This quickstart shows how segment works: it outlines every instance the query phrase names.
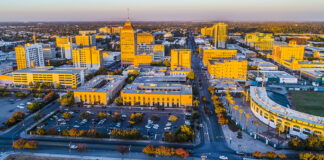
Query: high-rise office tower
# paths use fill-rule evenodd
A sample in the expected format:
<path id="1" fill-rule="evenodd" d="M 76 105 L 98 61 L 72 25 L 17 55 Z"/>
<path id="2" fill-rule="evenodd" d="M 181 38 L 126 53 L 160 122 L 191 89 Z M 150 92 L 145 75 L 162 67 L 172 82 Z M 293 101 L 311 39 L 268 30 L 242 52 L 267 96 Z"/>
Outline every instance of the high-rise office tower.
<path id="1" fill-rule="evenodd" d="M 172 49 L 171 52 L 171 70 L 180 69 L 191 69 L 191 50 L 189 49 Z"/>
<path id="2" fill-rule="evenodd" d="M 101 67 L 102 63 L 102 53 L 98 50 L 97 50 L 95 46 L 93 47 L 87 47 L 80 49 L 74 49 L 72 52 L 73 62 L 73 66 L 76 67 L 85 67 L 89 70 L 97 70 Z"/>
<path id="3" fill-rule="evenodd" d="M 224 23 L 218 23 L 213 26 L 214 30 L 214 39 L 215 47 L 218 48 L 224 48 L 222 49 L 226 48 L 227 33 L 227 29 L 228 25 Z"/>
<path id="4" fill-rule="evenodd" d="M 136 52 L 136 42 L 135 33 L 130 21 L 129 16 L 128 19 L 121 31 L 120 36 L 121 55 L 121 62 L 123 66 L 131 65 L 133 64 Z"/>
<path id="5" fill-rule="evenodd" d="M 37 66 L 41 67 L 46 65 L 44 63 L 43 48 L 41 44 L 26 44 L 25 47 L 21 46 L 15 47 L 17 66 L 18 70 L 26 68 L 29 68 Z"/>

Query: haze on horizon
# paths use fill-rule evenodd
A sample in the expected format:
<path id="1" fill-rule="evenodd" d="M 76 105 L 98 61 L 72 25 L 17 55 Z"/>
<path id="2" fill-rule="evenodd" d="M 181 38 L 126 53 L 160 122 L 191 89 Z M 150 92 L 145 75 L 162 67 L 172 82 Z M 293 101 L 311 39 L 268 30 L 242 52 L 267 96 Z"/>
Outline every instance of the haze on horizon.
<path id="1" fill-rule="evenodd" d="M 127 15 L 126 8 L 130 8 L 131 18 L 134 21 L 319 21 L 324 22 L 324 0 L 233 0 L 165 0 L 161 1 L 143 0 L 53 0 L 1 0 L 0 3 L 1 8 L 0 13 L 0 22 L 6 22 L 49 21 L 121 21 L 126 20 Z"/>

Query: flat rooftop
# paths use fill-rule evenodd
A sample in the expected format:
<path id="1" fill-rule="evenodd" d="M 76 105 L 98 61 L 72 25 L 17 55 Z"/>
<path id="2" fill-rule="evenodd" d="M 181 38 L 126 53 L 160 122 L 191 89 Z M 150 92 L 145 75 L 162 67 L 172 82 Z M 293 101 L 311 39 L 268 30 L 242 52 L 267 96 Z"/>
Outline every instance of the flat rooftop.
<path id="1" fill-rule="evenodd" d="M 303 72 L 305 72 L 312 75 L 316 77 L 323 77 L 324 75 L 324 68 L 301 68 L 299 69 Z"/>
<path id="2" fill-rule="evenodd" d="M 137 83 L 152 83 L 156 82 L 160 83 L 179 82 L 184 82 L 186 81 L 186 77 L 180 76 L 140 76 L 136 78 L 134 82 Z"/>
<path id="3" fill-rule="evenodd" d="M 214 58 L 209 60 L 210 64 L 223 63 L 225 61 L 240 61 L 238 62 L 247 61 L 245 59 L 239 58 Z"/>
<path id="4" fill-rule="evenodd" d="M 192 87 L 189 85 L 185 85 L 178 83 L 167 83 L 153 82 L 147 83 L 149 82 L 144 83 L 134 82 L 133 83 L 126 86 L 122 91 L 125 93 L 129 93 L 146 94 L 159 94 L 178 95 L 192 95 Z"/>
<path id="5" fill-rule="evenodd" d="M 77 92 L 106 92 L 112 89 L 116 86 L 123 82 L 126 78 L 125 76 L 109 75 L 98 75 L 83 85 L 79 87 L 76 91 Z"/>
<path id="6" fill-rule="evenodd" d="M 60 73 L 65 74 L 63 73 L 69 74 L 73 74 L 80 73 L 82 71 L 86 70 L 86 68 L 82 68 L 66 67 L 58 67 L 48 66 L 44 66 L 46 67 L 41 67 L 29 68 L 21 69 L 14 72 L 15 73 Z"/>
<path id="7" fill-rule="evenodd" d="M 266 78 L 297 78 L 291 75 L 286 72 L 282 71 L 260 71 L 259 73 L 259 77 L 262 77 L 263 75 L 264 74 Z M 257 71 L 251 73 L 256 74 L 257 74 Z"/>
<path id="8" fill-rule="evenodd" d="M 262 87 L 257 87 L 251 86 L 250 89 L 250 95 L 253 100 L 263 107 L 271 111 L 272 112 L 277 113 L 281 115 L 282 116 L 279 116 L 285 119 L 290 118 L 317 125 L 324 126 L 324 117 L 316 116 L 300 112 L 291 109 L 281 105 L 275 102 L 269 98 L 267 94 L 266 89 L 262 89 Z M 286 118 L 283 117 L 288 117 Z"/>

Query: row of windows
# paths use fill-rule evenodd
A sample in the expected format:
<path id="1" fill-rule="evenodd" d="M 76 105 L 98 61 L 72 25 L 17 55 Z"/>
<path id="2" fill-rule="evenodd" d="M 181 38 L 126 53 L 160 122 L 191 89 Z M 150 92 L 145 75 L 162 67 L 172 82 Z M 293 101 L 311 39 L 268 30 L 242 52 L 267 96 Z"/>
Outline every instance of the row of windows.
<path id="1" fill-rule="evenodd" d="M 136 101 L 136 97 L 135 96 L 133 97 L 126 97 L 125 95 L 124 99 L 126 102 L 128 98 L 130 102 L 133 98 L 134 101 Z M 137 99 L 139 102 L 142 98 L 143 100 L 144 102 L 146 98 L 144 96 L 143 98 L 139 96 L 138 95 Z M 155 98 L 157 99 L 153 98 L 152 99 L 152 101 L 156 101 L 154 100 L 159 101 L 160 101 L 160 98 Z M 170 100 L 168 96 L 166 99 L 167 102 L 168 101 Z M 150 97 L 146 99 L 149 101 L 151 100 L 151 98 Z M 175 100 L 176 99 L 172 98 L 171 101 L 174 102 Z M 164 101 L 165 99 L 166 98 L 161 98 L 162 101 Z M 179 102 L 179 100 L 177 97 L 176 101 Z"/>
<path id="2" fill-rule="evenodd" d="M 268 118 L 270 117 L 268 113 L 263 113 L 263 110 L 259 109 L 259 107 L 253 103 L 252 104 L 252 109 L 258 114 L 262 116 L 266 119 L 268 120 L 270 119 L 270 122 L 274 123 L 276 125 L 281 125 L 288 128 L 292 125 L 290 123 L 286 122 L 283 124 L 281 123 L 283 122 L 282 119 L 276 119 L 276 122 L 274 121 L 277 116 L 272 115 L 273 117 L 272 119 Z M 302 128 L 298 125 L 293 125 L 292 128 L 292 130 L 296 132 L 301 132 L 302 130 L 302 133 L 307 135 L 311 135 L 311 130 L 308 128 Z M 302 123 L 304 122 L 298 120 L 292 119 L 290 119 L 291 122 L 295 122 Z M 322 135 L 322 132 L 318 131 L 314 131 L 314 134 L 318 135 Z M 309 124 L 308 122 L 307 124 Z"/>

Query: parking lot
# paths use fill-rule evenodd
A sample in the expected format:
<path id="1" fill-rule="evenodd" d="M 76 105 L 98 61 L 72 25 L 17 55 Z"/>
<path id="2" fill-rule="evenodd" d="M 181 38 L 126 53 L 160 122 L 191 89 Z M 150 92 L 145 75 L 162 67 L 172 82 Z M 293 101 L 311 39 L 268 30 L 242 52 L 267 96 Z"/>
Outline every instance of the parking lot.
<path id="1" fill-rule="evenodd" d="M 27 116 L 27 102 L 32 102 L 33 100 L 34 99 L 30 96 L 29 96 L 26 98 L 20 99 L 22 98 L 17 98 L 14 96 L 10 96 L 12 97 L 1 97 L 0 100 L 0 105 L 1 110 L 0 117 L 0 125 L 2 125 L 2 123 L 5 123 L 7 119 L 11 117 L 14 112 L 19 111 L 23 111 Z"/>
<path id="2" fill-rule="evenodd" d="M 70 129 L 75 128 L 82 130 L 96 129 L 104 133 L 109 134 L 110 130 L 115 129 L 136 129 L 140 130 L 143 136 L 147 136 L 151 140 L 161 140 L 164 132 L 174 131 L 181 126 L 185 124 L 186 118 L 185 114 L 183 110 L 175 109 L 166 110 L 162 111 L 140 108 L 127 108 L 121 109 L 117 107 L 112 107 L 110 108 L 64 108 L 45 121 L 44 123 L 38 125 L 38 129 L 40 127 L 45 129 L 52 128 L 56 128 L 56 130 L 60 132 L 66 129 Z M 131 125 L 129 123 L 130 118 L 129 118 L 132 113 L 143 113 L 143 120 L 137 124 Z M 122 121 L 118 122 L 113 122 L 112 116 L 115 112 L 120 113 L 122 117 Z M 103 112 L 109 115 L 105 120 L 100 120 L 97 116 L 98 112 Z M 61 118 L 64 112 L 68 112 L 72 114 L 72 118 L 68 119 Z M 84 112 L 90 113 L 90 117 L 85 119 L 80 118 L 80 114 Z M 155 122 L 149 120 L 154 115 L 159 116 L 159 120 Z M 169 121 L 170 114 L 171 115 L 177 116 L 177 120 L 173 122 Z"/>

